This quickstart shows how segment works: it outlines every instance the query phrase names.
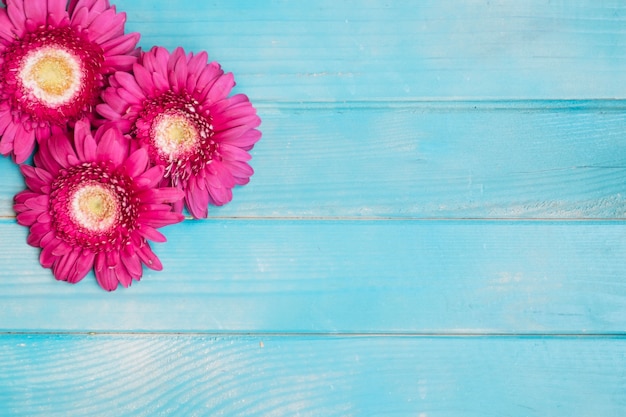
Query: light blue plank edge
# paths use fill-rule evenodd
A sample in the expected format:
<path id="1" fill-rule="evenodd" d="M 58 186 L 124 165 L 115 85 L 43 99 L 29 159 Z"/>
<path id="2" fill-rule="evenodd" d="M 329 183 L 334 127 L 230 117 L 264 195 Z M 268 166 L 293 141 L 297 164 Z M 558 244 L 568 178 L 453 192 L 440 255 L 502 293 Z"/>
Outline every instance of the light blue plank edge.
<path id="1" fill-rule="evenodd" d="M 4 335 L 0 337 L 0 400 L 3 416 L 183 416 L 416 416 L 420 417 L 491 416 L 588 416 L 621 417 L 626 413 L 626 355 L 626 340 L 622 338 L 492 338 L 410 338 L 376 337 L 339 338 L 329 337 L 202 337 L 117 335 L 113 336 Z"/>
<path id="2" fill-rule="evenodd" d="M 163 229 L 170 242 L 153 246 L 166 268 L 161 273 L 146 270 L 142 281 L 108 294 L 99 288 L 91 275 L 76 286 L 54 280 L 51 273 L 38 265 L 38 250 L 25 245 L 26 230 L 11 221 L 0 221 L 0 306 L 0 329 L 7 331 L 112 331 L 414 333 L 571 333 L 576 334 L 623 333 L 626 314 L 626 222 L 314 221 L 213 221 L 189 221 Z"/>
<path id="3" fill-rule="evenodd" d="M 326 0 L 305 3 L 285 0 L 267 2 L 241 1 L 187 1 L 184 6 L 165 0 L 116 0 L 117 8 L 128 13 L 128 30 L 142 32 L 141 45 L 145 48 L 162 45 L 171 49 L 181 46 L 194 51 L 207 50 L 210 56 L 236 75 L 240 88 L 256 100 L 281 101 L 323 101 L 409 99 L 424 98 L 499 99 L 542 98 L 547 99 L 626 98 L 626 33 L 623 29 L 626 21 L 626 4 L 618 0 L 578 0 L 555 2 L 528 0 L 524 2 L 431 0 L 417 2 L 357 1 L 338 1 Z"/>
<path id="4" fill-rule="evenodd" d="M 543 101 L 515 102 L 446 102 L 322 104 L 316 103 L 262 106 L 259 110 L 264 136 L 253 151 L 252 165 L 256 172 L 249 185 L 235 190 L 234 200 L 228 205 L 210 210 L 211 217 L 339 218 L 626 218 L 626 106 L 624 101 Z M 20 173 L 8 158 L 0 160 L 0 216 L 13 217 L 12 199 L 24 186 Z"/>

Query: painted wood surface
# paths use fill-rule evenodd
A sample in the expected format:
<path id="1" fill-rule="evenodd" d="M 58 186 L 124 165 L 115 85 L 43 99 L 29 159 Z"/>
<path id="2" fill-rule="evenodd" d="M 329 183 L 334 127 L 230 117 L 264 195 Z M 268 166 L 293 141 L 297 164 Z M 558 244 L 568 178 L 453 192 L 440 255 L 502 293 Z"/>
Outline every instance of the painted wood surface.
<path id="1" fill-rule="evenodd" d="M 127 416 L 375 416 L 474 416 L 478 417 L 567 415 L 572 416 L 620 415 L 625 405 L 626 378 L 623 371 L 626 366 L 626 341 L 623 337 L 594 339 L 582 338 L 509 337 L 505 338 L 461 337 L 282 337 L 270 336 L 224 337 L 194 336 L 29 335 L 3 337 L 0 341 L 0 373 L 16 377 L 4 382 L 0 395 L 4 415 L 27 415 L 66 416 L 104 415 Z"/>
<path id="2" fill-rule="evenodd" d="M 110 294 L 99 289 L 91 275 L 75 286 L 57 282 L 38 263 L 38 251 L 26 245 L 26 230 L 15 223 L 12 196 L 24 187 L 17 168 L 6 158 L 0 159 L 0 393 L 0 416 L 164 415 L 283 416 L 626 416 L 626 196 L 626 4 L 620 0 L 526 1 L 451 0 L 397 1 L 217 1 L 114 0 L 128 16 L 127 30 L 142 32 L 141 44 L 204 50 L 236 76 L 238 92 L 246 93 L 259 110 L 264 136 L 252 152 L 255 174 L 248 186 L 236 189 L 232 204 L 210 210 L 210 218 L 164 228 L 169 241 L 154 246 L 166 269 L 158 274 L 147 270 L 142 281 Z"/>
<path id="3" fill-rule="evenodd" d="M 211 217 L 332 218 L 577 218 L 626 218 L 626 174 L 626 107 L 622 102 L 564 102 L 496 103 L 492 102 L 434 103 L 364 106 L 347 104 L 311 106 L 305 105 L 261 107 L 258 111 L 263 119 L 264 140 L 254 148 L 252 163 L 256 171 L 250 186 L 235 190 L 236 204 L 211 209 Z M 6 158 L 0 161 L 0 175 L 12 181 L 0 189 L 0 215 L 12 216 L 12 197 L 23 187 L 18 168 Z"/>
<path id="4" fill-rule="evenodd" d="M 24 228 L 2 222 L 0 232 L 6 239 L 0 250 L 2 263 L 11 265 L 6 274 L 13 277 L 0 285 L 0 328 L 12 331 L 106 331 L 350 333 L 471 334 L 508 333 L 582 334 L 621 333 L 626 312 L 624 273 L 626 269 L 626 223 L 594 222 L 337 221 L 216 220 L 199 222 L 189 221 L 164 230 L 170 241 L 155 248 L 166 269 L 160 273 L 147 272 L 141 282 L 110 295 L 103 294 L 92 275 L 76 286 L 55 282 L 48 271 L 36 267 L 37 249 L 21 249 L 17 257 L 11 246 L 25 238 Z"/>

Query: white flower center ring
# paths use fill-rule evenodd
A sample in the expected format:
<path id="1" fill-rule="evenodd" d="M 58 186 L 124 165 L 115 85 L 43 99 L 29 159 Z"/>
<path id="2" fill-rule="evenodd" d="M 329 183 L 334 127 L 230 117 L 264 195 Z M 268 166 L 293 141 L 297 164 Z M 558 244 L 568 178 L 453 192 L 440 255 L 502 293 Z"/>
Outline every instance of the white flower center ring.
<path id="1" fill-rule="evenodd" d="M 24 87 L 29 91 L 40 101 L 50 107 L 57 107 L 68 103 L 76 96 L 81 87 L 83 75 L 79 58 L 63 49 L 51 47 L 45 47 L 33 51 L 25 57 L 19 76 Z"/>
<path id="2" fill-rule="evenodd" d="M 76 223 L 89 230 L 95 232 L 102 232 L 107 230 L 117 222 L 119 215 L 119 202 L 117 197 L 113 190 L 101 184 L 85 185 L 75 191 L 70 200 L 71 210 L 71 216 Z"/>
<path id="3" fill-rule="evenodd" d="M 172 160 L 195 149 L 199 141 L 199 134 L 195 124 L 183 114 L 177 113 L 163 113 L 158 116 L 153 125 L 153 131 L 154 143 L 159 152 L 163 156 L 167 159 Z"/>

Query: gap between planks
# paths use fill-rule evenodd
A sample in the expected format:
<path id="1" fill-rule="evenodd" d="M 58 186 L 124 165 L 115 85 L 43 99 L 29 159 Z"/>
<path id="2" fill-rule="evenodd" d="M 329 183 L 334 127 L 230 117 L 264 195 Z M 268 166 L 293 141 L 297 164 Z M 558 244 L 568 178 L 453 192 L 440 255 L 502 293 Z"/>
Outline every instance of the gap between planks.
<path id="1" fill-rule="evenodd" d="M 538 339 L 592 339 L 596 338 L 609 339 L 626 339 L 626 332 L 585 333 L 531 332 L 506 333 L 502 332 L 457 332 L 440 333 L 418 332 L 389 332 L 385 333 L 379 332 L 357 332 L 353 333 L 347 332 L 240 332 L 234 331 L 214 332 L 204 332 L 194 331 L 188 332 L 148 331 L 144 332 L 140 331 L 100 331 L 96 332 L 82 331 L 0 331 L 0 337 L 13 336 L 87 336 L 95 337 L 106 336 L 159 337 L 187 337 L 192 338 L 196 337 L 223 338 L 288 338 L 292 337 L 301 338 L 336 338 L 340 339 L 349 338 L 357 339 L 372 338 L 430 338 L 434 339 L 445 338 L 475 338 Z"/>

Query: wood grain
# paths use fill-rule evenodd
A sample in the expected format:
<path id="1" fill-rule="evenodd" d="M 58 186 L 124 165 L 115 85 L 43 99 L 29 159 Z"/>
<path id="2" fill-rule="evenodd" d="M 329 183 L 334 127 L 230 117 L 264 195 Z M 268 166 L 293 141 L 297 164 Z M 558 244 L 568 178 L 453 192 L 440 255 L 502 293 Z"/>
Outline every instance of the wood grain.
<path id="1" fill-rule="evenodd" d="M 154 247 L 166 268 L 158 273 L 146 270 L 143 281 L 109 295 L 100 289 L 91 275 L 78 285 L 56 282 L 49 271 L 38 266 L 38 251 L 25 245 L 26 230 L 10 221 L 0 222 L 0 264 L 5 265 L 0 283 L 0 329 L 15 331 L 104 331 L 384 333 L 478 333 L 546 333 L 620 333 L 624 331 L 626 256 L 626 223 L 617 222 L 500 222 L 429 221 L 307 221 L 216 220 L 212 221 L 189 221 L 163 229 L 170 242 Z"/>
<path id="2" fill-rule="evenodd" d="M 4 416 L 44 415 L 49 416 L 166 416 L 173 415 L 196 416 L 426 416 L 535 417 L 552 416 L 619 416 L 626 403 L 625 355 L 626 339 L 620 338 L 482 338 L 296 337 L 226 337 L 145 335 L 88 336 L 74 335 L 5 335 L 0 340 L 0 400 Z"/>
<path id="3" fill-rule="evenodd" d="M 264 137 L 254 150 L 252 164 L 256 171 L 249 186 L 236 189 L 234 201 L 226 206 L 209 210 L 212 217 L 281 218 L 550 218 L 560 219 L 603 218 L 625 218 L 626 190 L 626 107 L 623 102 L 475 102 L 366 105 L 290 105 L 261 107 Z M 0 216 L 12 217 L 12 197 L 25 186 L 17 168 L 7 159 L 0 159 Z"/>
<path id="4" fill-rule="evenodd" d="M 161 0 L 119 0 L 115 3 L 128 14 L 127 29 L 142 32 L 141 45 L 145 48 L 161 45 L 171 48 L 182 46 L 190 50 L 204 50 L 236 75 L 240 88 L 255 101 L 323 101 L 332 103 L 357 100 L 456 99 L 567 99 L 626 98 L 625 45 L 626 4 L 619 0 L 592 0 L 558 1 L 528 0 L 521 2 L 498 0 L 425 0 L 417 2 L 360 1 L 356 0 L 342 1 L 324 0 L 306 3 L 284 0 L 259 2 L 251 1 L 194 1 L 181 8 L 178 3 Z"/>
<path id="5" fill-rule="evenodd" d="M 0 416 L 408 416 L 412 417 L 505 416 L 623 417 L 626 413 L 626 204 L 626 3 L 620 0 L 527 1 L 485 0 L 362 1 L 216 0 L 208 1 L 116 0 L 117 9 L 128 13 L 127 30 L 142 32 L 142 48 L 158 45 L 198 52 L 204 50 L 236 76 L 236 92 L 246 93 L 259 110 L 264 136 L 253 151 L 253 182 L 236 190 L 232 204 L 211 210 L 209 219 L 164 228 L 169 242 L 154 246 L 166 269 L 160 273 L 146 271 L 142 281 L 110 294 L 101 290 L 91 275 L 76 286 L 58 282 L 38 262 L 38 250 L 26 245 L 26 230 L 15 223 L 11 198 L 24 187 L 17 167 L 4 157 L 0 163 Z"/>

